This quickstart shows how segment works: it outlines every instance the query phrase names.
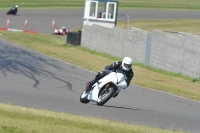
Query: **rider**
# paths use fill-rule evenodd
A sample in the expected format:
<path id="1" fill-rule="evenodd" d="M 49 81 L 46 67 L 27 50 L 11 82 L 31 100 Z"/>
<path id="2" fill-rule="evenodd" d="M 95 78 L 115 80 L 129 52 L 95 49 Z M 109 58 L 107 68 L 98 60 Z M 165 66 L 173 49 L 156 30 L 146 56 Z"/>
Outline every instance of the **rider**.
<path id="1" fill-rule="evenodd" d="M 91 90 L 91 88 L 94 84 L 96 82 L 100 79 L 107 75 L 108 74 L 113 71 L 116 71 L 118 69 L 124 71 L 127 77 L 126 83 L 127 81 L 127 87 L 129 86 L 130 82 L 134 75 L 134 73 L 131 67 L 132 67 L 133 62 L 131 58 L 129 57 L 124 57 L 124 59 L 123 59 L 121 63 L 121 61 L 117 61 L 113 63 L 112 64 L 105 67 L 104 71 L 98 72 L 95 77 L 94 80 L 91 81 L 87 83 L 86 88 L 86 90 L 87 92 Z M 119 94 L 114 95 L 116 96 L 112 96 L 115 97 Z"/>
<path id="2" fill-rule="evenodd" d="M 15 5 L 12 9 L 14 14 L 16 14 L 18 10 L 18 5 Z"/>
<path id="3" fill-rule="evenodd" d="M 68 34 L 67 33 L 66 29 L 63 25 L 62 30 L 63 30 L 62 34 L 64 35 Z"/>

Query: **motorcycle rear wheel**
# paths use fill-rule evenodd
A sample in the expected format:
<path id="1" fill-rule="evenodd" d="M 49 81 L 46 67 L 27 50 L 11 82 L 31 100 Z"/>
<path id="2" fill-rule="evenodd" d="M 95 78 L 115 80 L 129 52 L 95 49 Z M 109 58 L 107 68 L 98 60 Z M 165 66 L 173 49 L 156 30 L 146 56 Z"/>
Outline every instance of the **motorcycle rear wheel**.
<path id="1" fill-rule="evenodd" d="M 112 87 L 108 87 L 110 88 L 105 88 L 102 90 L 101 91 L 99 94 L 99 96 L 97 100 L 96 104 L 100 106 L 104 105 L 113 95 L 115 91 L 116 90 Z"/>

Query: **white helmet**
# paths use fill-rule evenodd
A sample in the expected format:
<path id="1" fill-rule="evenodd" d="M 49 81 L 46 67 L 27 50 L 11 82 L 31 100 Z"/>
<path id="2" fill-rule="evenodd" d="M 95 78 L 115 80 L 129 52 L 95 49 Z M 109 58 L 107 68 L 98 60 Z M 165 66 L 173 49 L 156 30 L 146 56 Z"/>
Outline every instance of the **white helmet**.
<path id="1" fill-rule="evenodd" d="M 18 8 L 18 5 L 14 6 L 17 8 Z"/>
<path id="2" fill-rule="evenodd" d="M 129 57 L 124 57 L 123 61 L 122 62 L 122 69 L 126 71 L 129 71 L 131 69 L 133 62 L 131 58 Z"/>

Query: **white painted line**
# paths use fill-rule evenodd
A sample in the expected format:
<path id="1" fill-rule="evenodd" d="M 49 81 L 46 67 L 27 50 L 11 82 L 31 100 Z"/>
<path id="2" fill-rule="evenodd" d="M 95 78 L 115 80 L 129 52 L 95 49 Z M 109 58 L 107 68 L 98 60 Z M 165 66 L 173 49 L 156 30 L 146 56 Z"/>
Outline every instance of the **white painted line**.
<path id="1" fill-rule="evenodd" d="M 23 32 L 23 30 L 13 29 L 8 29 L 8 31 L 21 32 Z"/>

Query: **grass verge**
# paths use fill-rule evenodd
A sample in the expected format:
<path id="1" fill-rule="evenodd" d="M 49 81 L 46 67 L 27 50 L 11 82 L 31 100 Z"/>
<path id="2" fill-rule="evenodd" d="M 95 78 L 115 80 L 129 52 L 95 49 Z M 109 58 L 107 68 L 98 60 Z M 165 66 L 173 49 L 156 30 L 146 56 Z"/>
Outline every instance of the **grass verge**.
<path id="1" fill-rule="evenodd" d="M 179 32 L 185 32 L 197 34 L 200 34 L 200 30 L 199 32 L 200 26 L 200 19 L 162 19 L 158 20 L 140 20 L 130 21 L 129 27 L 131 28 L 132 27 L 138 28 L 143 30 L 150 31 L 150 32 L 156 29 L 168 31 Z M 117 27 L 124 28 L 125 26 L 125 22 L 118 22 L 117 25 Z"/>
<path id="2" fill-rule="evenodd" d="M 130 124 L 121 123 L 117 122 L 111 122 L 107 120 L 103 120 L 95 118 L 89 117 L 78 116 L 69 114 L 52 112 L 50 111 L 40 110 L 30 109 L 22 107 L 12 106 L 10 105 L 0 104 L 0 132 L 3 133 L 58 133 L 184 133 L 180 131 L 163 130 L 149 127 Z"/>

